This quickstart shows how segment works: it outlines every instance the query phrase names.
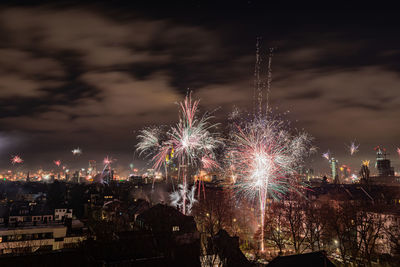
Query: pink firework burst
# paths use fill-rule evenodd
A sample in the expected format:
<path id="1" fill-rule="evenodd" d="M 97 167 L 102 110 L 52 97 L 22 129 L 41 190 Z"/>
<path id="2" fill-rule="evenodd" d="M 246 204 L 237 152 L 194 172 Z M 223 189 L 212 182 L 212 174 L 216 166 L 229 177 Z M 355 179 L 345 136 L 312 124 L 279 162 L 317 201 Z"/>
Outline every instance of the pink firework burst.
<path id="1" fill-rule="evenodd" d="M 54 160 L 54 162 L 53 160 L 54 164 L 58 166 L 59 168 L 61 164 L 61 160 Z"/>
<path id="2" fill-rule="evenodd" d="M 191 94 L 188 94 L 183 102 L 180 103 L 180 114 L 178 123 L 167 130 L 163 131 L 157 127 L 143 129 L 138 136 L 139 141 L 137 146 L 137 150 L 140 154 L 144 153 L 151 156 L 154 169 L 159 169 L 165 162 L 167 157 L 173 152 L 174 158 L 177 162 L 179 167 L 178 175 L 182 180 L 182 191 L 183 203 L 180 207 L 185 215 L 186 211 L 186 200 L 187 196 L 186 192 L 189 188 L 186 183 L 187 177 L 187 166 L 197 166 L 210 169 L 216 166 L 215 156 L 215 152 L 218 147 L 223 144 L 217 133 L 211 132 L 216 128 L 217 124 L 213 124 L 209 121 L 212 117 L 207 112 L 199 117 L 199 100 L 192 101 Z"/>
<path id="3" fill-rule="evenodd" d="M 202 167 L 203 169 L 208 170 L 216 169 L 220 167 L 217 161 L 211 156 L 206 155 L 201 158 Z"/>
<path id="4" fill-rule="evenodd" d="M 283 194 L 292 189 L 297 191 L 295 177 L 300 166 L 302 166 L 303 160 L 314 150 L 311 143 L 312 139 L 308 134 L 304 132 L 292 135 L 281 120 L 272 120 L 265 118 L 260 118 L 250 122 L 239 124 L 231 135 L 232 136 L 228 150 L 229 166 L 235 166 L 235 185 L 238 195 L 245 197 L 252 200 L 258 200 L 259 204 L 260 220 L 261 229 L 264 229 L 264 217 L 268 195 L 274 198 L 281 198 Z M 263 233 L 261 239 L 261 250 L 264 251 Z"/>
<path id="5" fill-rule="evenodd" d="M 18 164 L 24 163 L 23 162 L 23 160 L 20 156 L 16 155 L 11 157 L 11 162 L 13 165 Z"/>
<path id="6" fill-rule="evenodd" d="M 109 165 L 116 160 L 111 157 L 108 157 L 108 156 L 104 158 L 103 163 L 105 165 Z"/>

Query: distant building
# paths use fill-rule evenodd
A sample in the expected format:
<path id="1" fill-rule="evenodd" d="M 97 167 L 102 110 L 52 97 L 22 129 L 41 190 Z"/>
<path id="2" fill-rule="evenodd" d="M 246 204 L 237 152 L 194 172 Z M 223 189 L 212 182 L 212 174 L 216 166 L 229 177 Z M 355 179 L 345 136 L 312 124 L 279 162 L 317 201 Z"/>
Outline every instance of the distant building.
<path id="1" fill-rule="evenodd" d="M 66 219 L 72 219 L 73 215 L 73 211 L 72 209 L 64 208 L 58 208 L 60 209 L 55 209 L 54 214 L 54 220 L 57 221 L 64 221 Z"/>
<path id="2" fill-rule="evenodd" d="M 314 178 L 314 169 L 310 168 L 302 168 L 299 173 L 304 180 L 309 181 Z"/>
<path id="3" fill-rule="evenodd" d="M 108 168 L 104 169 L 102 173 L 99 178 L 100 178 L 100 183 L 110 184 L 110 182 L 114 180 L 114 170 L 110 169 L 111 168 Z"/>
<path id="4" fill-rule="evenodd" d="M 129 177 L 129 181 L 135 184 L 138 184 L 143 182 L 143 180 L 142 176 L 138 175 L 131 174 Z"/>
<path id="5" fill-rule="evenodd" d="M 71 182 L 76 183 L 80 182 L 79 181 L 80 173 L 79 171 L 75 171 L 71 180 Z"/>
<path id="6" fill-rule="evenodd" d="M 378 175 L 381 176 L 394 176 L 394 169 L 395 168 L 391 167 L 391 162 L 390 160 L 386 158 L 386 151 L 385 149 L 378 146 L 378 147 L 375 148 L 376 152 L 376 162 L 375 166 L 378 172 Z"/>
<path id="7" fill-rule="evenodd" d="M 8 221 L 8 225 L 16 227 L 25 225 L 34 224 L 34 225 L 41 224 L 46 224 L 52 222 L 54 217 L 53 212 L 44 205 L 28 205 L 25 203 L 16 204 L 15 205 L 11 206 Z"/>
<path id="8" fill-rule="evenodd" d="M 12 253 L 12 254 L 29 253 L 37 251 L 56 250 L 75 246 L 86 238 L 82 236 L 67 236 L 67 227 L 59 224 L 58 225 L 50 224 L 48 225 L 35 226 L 33 225 L 20 228 L 0 228 L 0 255 Z"/>
<path id="9" fill-rule="evenodd" d="M 350 173 L 350 169 L 347 165 L 343 165 L 340 167 L 341 177 L 342 179 L 346 179 L 349 178 Z"/>
<path id="10" fill-rule="evenodd" d="M 88 174 L 92 176 L 93 178 L 97 173 L 97 164 L 95 160 L 89 160 Z"/>
<path id="11" fill-rule="evenodd" d="M 338 168 L 338 160 L 336 160 L 336 159 L 332 157 L 329 162 L 330 162 L 332 178 L 333 179 L 335 183 L 339 183 Z"/>

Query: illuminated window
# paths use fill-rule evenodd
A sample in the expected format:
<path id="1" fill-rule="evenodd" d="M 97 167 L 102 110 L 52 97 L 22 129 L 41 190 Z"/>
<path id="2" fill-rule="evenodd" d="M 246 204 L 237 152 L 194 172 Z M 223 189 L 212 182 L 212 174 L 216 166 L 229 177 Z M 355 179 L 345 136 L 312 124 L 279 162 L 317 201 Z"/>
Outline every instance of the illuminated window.
<path id="1" fill-rule="evenodd" d="M 180 226 L 173 226 L 172 229 L 173 232 L 176 232 L 180 230 L 179 227 Z"/>

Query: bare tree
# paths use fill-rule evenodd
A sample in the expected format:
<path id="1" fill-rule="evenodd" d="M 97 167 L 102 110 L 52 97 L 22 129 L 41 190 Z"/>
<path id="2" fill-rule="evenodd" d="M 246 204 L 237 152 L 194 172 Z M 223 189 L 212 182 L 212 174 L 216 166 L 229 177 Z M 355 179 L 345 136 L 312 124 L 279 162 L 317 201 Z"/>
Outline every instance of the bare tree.
<path id="1" fill-rule="evenodd" d="M 356 219 L 357 239 L 356 248 L 360 253 L 359 257 L 361 262 L 369 266 L 373 265 L 372 264 L 372 257 L 376 255 L 376 248 L 377 240 L 381 237 L 384 232 L 384 227 L 386 216 L 383 214 L 368 211 L 364 205 L 358 207 L 355 207 L 357 216 L 356 215 Z"/>
<path id="2" fill-rule="evenodd" d="M 356 222 L 356 212 L 353 205 L 349 203 L 346 203 L 333 208 L 334 207 L 330 208 L 329 213 L 329 224 L 330 230 L 334 236 L 334 238 L 331 243 L 333 249 L 337 251 L 344 265 L 346 266 L 357 257 L 358 251 L 354 245 L 357 241 L 357 237 L 356 230 L 357 227 Z"/>
<path id="3" fill-rule="evenodd" d="M 305 251 L 306 247 L 306 238 L 308 234 L 308 230 L 305 226 L 304 220 L 305 216 L 304 210 L 302 208 L 304 201 L 300 196 L 294 195 L 290 195 L 288 200 L 284 203 L 284 212 L 287 225 L 286 231 L 289 236 L 288 242 L 293 248 L 296 254 L 299 254 Z"/>
<path id="4" fill-rule="evenodd" d="M 267 244 L 270 243 L 279 250 L 280 256 L 282 253 L 288 238 L 287 229 L 286 219 L 284 211 L 284 205 L 278 202 L 274 202 L 272 205 L 267 208 L 265 219 L 265 227 L 264 229 L 265 233 L 265 237 Z"/>
<path id="5" fill-rule="evenodd" d="M 400 225 L 399 220 L 400 218 L 396 216 L 392 216 L 392 223 L 388 224 L 385 228 L 384 230 L 384 234 L 388 241 L 390 246 L 391 252 L 390 254 L 392 254 L 394 260 L 400 262 Z"/>
<path id="6" fill-rule="evenodd" d="M 214 238 L 220 229 L 224 229 L 231 233 L 234 228 L 234 208 L 229 191 L 211 190 L 208 191 L 205 199 L 201 199 L 196 205 L 193 210 L 197 225 L 201 233 L 201 240 L 203 252 L 203 256 L 202 260 L 204 266 L 214 266 L 219 263 L 217 254 L 215 253 L 216 249 L 213 243 Z"/>
<path id="7" fill-rule="evenodd" d="M 320 205 L 314 202 L 308 201 L 304 201 L 302 206 L 304 213 L 304 221 L 306 232 L 307 233 L 305 242 L 308 249 L 314 251 L 327 250 L 328 246 L 327 245 L 332 238 L 332 236 L 328 228 L 328 217 L 329 207 L 326 205 Z"/>

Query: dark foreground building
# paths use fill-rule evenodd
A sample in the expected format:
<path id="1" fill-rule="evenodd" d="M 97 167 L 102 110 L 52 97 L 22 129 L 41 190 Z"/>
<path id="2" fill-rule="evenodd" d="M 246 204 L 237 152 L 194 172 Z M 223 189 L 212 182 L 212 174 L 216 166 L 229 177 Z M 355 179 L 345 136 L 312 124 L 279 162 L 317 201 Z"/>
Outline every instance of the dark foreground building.
<path id="1" fill-rule="evenodd" d="M 23 253 L 0 257 L 0 266 L 55 266 L 59 267 L 66 266 L 126 267 L 131 266 L 189 266 L 200 267 L 200 245 L 199 234 L 193 217 L 184 215 L 175 209 L 166 205 L 158 204 L 137 216 L 135 231 L 115 232 L 105 238 L 89 238 L 80 243 L 78 247 L 73 249 L 65 249 L 54 251 L 45 251 L 32 254 L 27 254 Z"/>
<path id="2" fill-rule="evenodd" d="M 164 256 L 167 261 L 174 264 L 170 266 L 200 266 L 200 236 L 193 217 L 184 215 L 174 208 L 163 204 L 158 204 L 153 207 L 145 211 L 138 216 L 136 222 L 141 231 L 153 235 L 158 249 Z"/>
<path id="3" fill-rule="evenodd" d="M 238 237 L 232 237 L 224 230 L 220 230 L 211 242 L 215 246 L 214 250 L 218 255 L 222 263 L 222 267 L 249 267 L 254 266 L 247 259 L 240 249 L 239 246 L 239 241 Z"/>
<path id="4" fill-rule="evenodd" d="M 270 267 L 294 267 L 301 266 L 324 267 L 335 267 L 335 265 L 326 257 L 326 253 L 324 251 L 315 252 L 295 255 L 285 256 L 279 256 L 272 260 L 267 266 Z"/>

